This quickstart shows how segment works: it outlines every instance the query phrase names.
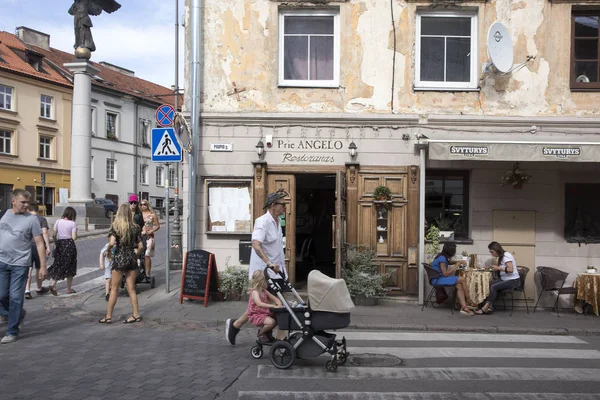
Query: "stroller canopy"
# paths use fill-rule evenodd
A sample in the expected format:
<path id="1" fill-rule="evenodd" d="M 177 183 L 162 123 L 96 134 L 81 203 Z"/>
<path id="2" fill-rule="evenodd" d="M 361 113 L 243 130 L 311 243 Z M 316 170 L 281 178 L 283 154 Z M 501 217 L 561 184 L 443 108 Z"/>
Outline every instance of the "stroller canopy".
<path id="1" fill-rule="evenodd" d="M 322 311 L 338 313 L 348 313 L 355 307 L 352 301 L 345 282 L 343 279 L 335 279 L 327 276 L 317 270 L 312 270 L 308 276 L 308 293 L 310 308 L 315 311 Z"/>

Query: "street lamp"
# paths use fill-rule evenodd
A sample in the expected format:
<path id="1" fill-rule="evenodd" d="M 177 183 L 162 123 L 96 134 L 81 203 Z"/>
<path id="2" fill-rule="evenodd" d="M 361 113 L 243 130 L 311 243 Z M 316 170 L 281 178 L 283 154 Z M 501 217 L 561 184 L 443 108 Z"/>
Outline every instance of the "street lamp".
<path id="1" fill-rule="evenodd" d="M 349 153 L 353 162 L 356 158 L 357 154 L 357 148 L 356 144 L 352 141 L 349 145 L 348 150 L 349 148 Z"/>
<path id="2" fill-rule="evenodd" d="M 262 159 L 264 155 L 264 144 L 261 138 L 256 145 L 256 152 L 260 159 Z"/>

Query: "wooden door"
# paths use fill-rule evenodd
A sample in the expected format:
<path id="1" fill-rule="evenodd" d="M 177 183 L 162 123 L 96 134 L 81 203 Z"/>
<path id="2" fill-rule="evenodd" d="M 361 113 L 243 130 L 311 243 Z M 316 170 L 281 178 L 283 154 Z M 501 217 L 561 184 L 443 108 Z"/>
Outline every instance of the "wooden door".
<path id="1" fill-rule="evenodd" d="M 295 214 L 296 208 L 295 195 L 296 189 L 295 180 L 295 176 L 290 174 L 268 174 L 268 185 L 267 192 L 270 193 L 277 191 L 281 188 L 288 192 L 289 196 L 285 198 L 287 204 L 286 208 L 285 227 L 283 227 L 285 240 L 285 248 L 284 252 L 285 256 L 286 267 L 289 277 L 289 281 L 295 285 L 295 263 L 296 245 L 295 241 L 296 219 Z"/>
<path id="2" fill-rule="evenodd" d="M 504 249 L 514 255 L 518 265 L 530 268 L 525 283 L 525 291 L 528 299 L 534 299 L 536 295 L 535 280 L 534 281 L 535 267 L 535 246 L 536 242 L 535 223 L 535 211 L 515 211 L 495 210 L 493 213 L 493 236 L 494 240 L 500 243 Z"/>
<path id="3" fill-rule="evenodd" d="M 334 231 L 332 236 L 334 241 L 333 246 L 335 250 L 335 278 L 341 278 L 341 269 L 345 266 L 346 256 L 346 231 L 347 209 L 347 195 L 346 172 L 338 171 L 336 175 L 335 208 L 336 214 L 332 220 L 334 225 Z"/>

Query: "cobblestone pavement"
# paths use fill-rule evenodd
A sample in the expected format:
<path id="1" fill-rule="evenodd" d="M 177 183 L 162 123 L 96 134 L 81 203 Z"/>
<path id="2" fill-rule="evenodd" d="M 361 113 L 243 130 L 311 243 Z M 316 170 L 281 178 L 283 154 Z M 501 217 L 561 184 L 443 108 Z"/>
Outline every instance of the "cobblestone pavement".
<path id="1" fill-rule="evenodd" d="M 0 356 L 2 371 L 0 375 L 0 396 L 3 400 L 14 399 L 147 399 L 162 398 L 182 400 L 191 399 L 214 399 L 235 382 L 251 362 L 247 346 L 230 347 L 224 340 L 222 330 L 189 327 L 184 320 L 167 326 L 149 321 L 137 324 L 125 325 L 118 320 L 109 325 L 99 325 L 92 315 L 85 313 L 72 313 L 68 307 L 64 309 L 37 310 L 32 309 L 28 314 L 19 340 L 14 343 L 0 346 Z M 0 332 L 4 331 L 6 324 L 0 326 Z"/>

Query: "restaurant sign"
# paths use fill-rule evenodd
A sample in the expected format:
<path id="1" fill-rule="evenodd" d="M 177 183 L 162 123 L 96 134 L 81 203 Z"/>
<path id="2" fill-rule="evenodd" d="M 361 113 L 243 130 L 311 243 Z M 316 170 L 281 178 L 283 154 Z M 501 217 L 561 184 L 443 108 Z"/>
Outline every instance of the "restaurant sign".
<path id="1" fill-rule="evenodd" d="M 542 155 L 547 156 L 554 157 L 562 159 L 571 157 L 572 156 L 581 156 L 581 147 L 542 147 Z"/>
<path id="2" fill-rule="evenodd" d="M 450 155 L 461 155 L 467 157 L 471 157 L 477 155 L 484 155 L 484 156 L 489 154 L 489 146 L 450 146 Z"/>
<path id="3" fill-rule="evenodd" d="M 275 141 L 275 148 L 284 151 L 282 155 L 281 163 L 335 163 L 335 156 L 330 153 L 342 152 L 346 152 L 344 142 L 340 140 L 319 140 L 315 139 L 291 140 L 286 140 L 280 139 Z M 321 152 L 325 152 L 328 154 L 317 154 Z"/>

